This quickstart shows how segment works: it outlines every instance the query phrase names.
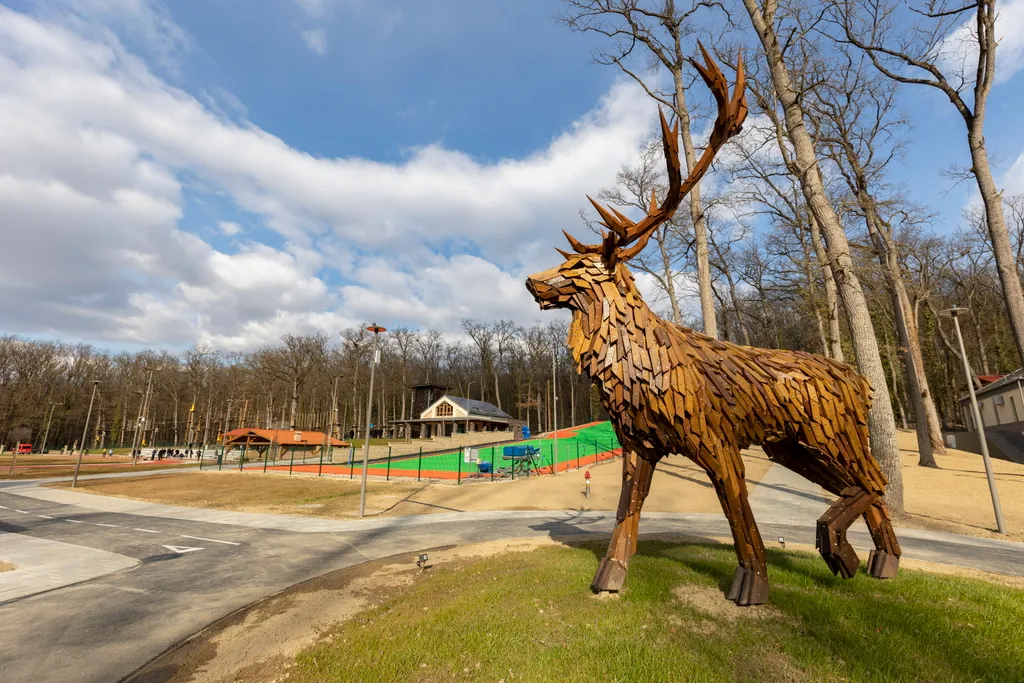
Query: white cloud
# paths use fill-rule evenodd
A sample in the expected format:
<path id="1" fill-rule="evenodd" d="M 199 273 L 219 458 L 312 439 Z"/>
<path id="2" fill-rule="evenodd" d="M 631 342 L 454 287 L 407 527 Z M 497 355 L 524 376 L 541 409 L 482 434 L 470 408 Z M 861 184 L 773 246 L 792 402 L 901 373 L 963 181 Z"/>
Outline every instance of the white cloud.
<path id="1" fill-rule="evenodd" d="M 295 0 L 296 4 L 310 17 L 319 18 L 325 16 L 334 4 L 334 0 Z"/>
<path id="2" fill-rule="evenodd" d="M 235 236 L 243 232 L 242 227 L 237 222 L 227 221 L 218 221 L 218 227 L 224 235 L 230 237 Z"/>
<path id="3" fill-rule="evenodd" d="M 327 49 L 327 38 L 325 29 L 318 28 L 302 32 L 301 37 L 308 49 L 321 56 L 326 55 Z"/>
<path id="4" fill-rule="evenodd" d="M 1007 82 L 1024 67 L 1024 0 L 1009 0 L 997 5 L 997 15 L 995 31 L 998 47 L 996 53 L 996 71 L 995 80 L 996 84 Z M 948 74 L 959 74 L 971 82 L 977 67 L 977 37 L 976 23 L 972 12 L 969 18 L 952 31 L 938 47 L 937 52 L 939 64 Z"/>
<path id="5" fill-rule="evenodd" d="M 389 164 L 356 158 L 316 158 L 246 121 L 236 122 L 155 76 L 145 63 L 128 53 L 112 33 L 27 17 L 0 6 L 0 224 L 14 227 L 5 238 L 5 250 L 18 254 L 17 267 L 0 269 L 0 326 L 19 332 L 145 343 L 184 344 L 199 340 L 230 349 L 272 341 L 286 332 L 336 329 L 363 320 L 456 330 L 460 318 L 546 320 L 522 286 L 527 274 L 554 265 L 562 228 L 582 232 L 577 213 L 586 195 L 612 183 L 620 165 L 631 162 L 657 116 L 651 103 L 633 85 L 616 85 L 596 107 L 548 145 L 525 158 L 482 163 L 460 152 L 433 145 L 414 150 L 405 162 Z M 222 252 L 179 226 L 185 203 L 179 173 L 253 217 L 244 232 L 235 223 L 236 210 L 215 221 L 218 231 L 239 245 L 237 253 Z"/>

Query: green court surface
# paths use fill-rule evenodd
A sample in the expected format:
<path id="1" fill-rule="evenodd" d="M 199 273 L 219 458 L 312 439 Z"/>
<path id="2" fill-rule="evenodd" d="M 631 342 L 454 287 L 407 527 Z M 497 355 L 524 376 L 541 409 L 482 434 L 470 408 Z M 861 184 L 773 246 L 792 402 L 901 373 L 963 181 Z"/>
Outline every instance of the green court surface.
<path id="1" fill-rule="evenodd" d="M 583 465 L 585 460 L 593 462 L 595 456 L 619 449 L 619 443 L 610 422 L 599 422 L 558 431 L 558 461 L 560 470 L 569 466 L 574 467 L 578 461 Z M 408 472 L 445 472 L 469 474 L 477 473 L 477 463 L 466 462 L 465 454 L 459 451 L 446 453 L 418 456 L 416 454 L 391 458 L 390 471 L 397 476 L 408 476 Z M 519 446 L 528 445 L 541 449 L 535 461 L 538 468 L 550 468 L 553 461 L 555 438 L 536 438 L 515 443 Z M 511 462 L 502 458 L 504 445 L 475 449 L 479 462 L 491 462 L 496 470 L 510 466 Z M 370 471 L 375 473 L 388 469 L 388 462 L 378 462 L 370 465 Z M 347 464 L 335 454 L 334 464 Z"/>

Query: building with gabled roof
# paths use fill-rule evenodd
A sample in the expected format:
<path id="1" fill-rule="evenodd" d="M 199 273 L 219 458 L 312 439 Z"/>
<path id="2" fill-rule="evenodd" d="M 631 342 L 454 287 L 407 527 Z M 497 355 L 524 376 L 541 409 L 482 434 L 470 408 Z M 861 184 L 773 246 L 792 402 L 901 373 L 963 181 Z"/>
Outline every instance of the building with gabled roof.
<path id="1" fill-rule="evenodd" d="M 410 438 L 423 438 L 440 437 L 479 432 L 502 432 L 509 431 L 523 423 L 488 402 L 444 394 L 422 409 L 417 418 L 391 421 L 395 425 L 403 425 Z M 430 389 L 437 389 L 435 385 L 430 385 Z"/>

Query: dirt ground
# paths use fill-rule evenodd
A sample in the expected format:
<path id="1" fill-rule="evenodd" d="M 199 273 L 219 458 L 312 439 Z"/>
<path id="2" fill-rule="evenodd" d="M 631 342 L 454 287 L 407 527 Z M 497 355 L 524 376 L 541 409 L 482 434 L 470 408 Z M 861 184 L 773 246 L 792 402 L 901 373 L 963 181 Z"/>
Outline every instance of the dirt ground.
<path id="1" fill-rule="evenodd" d="M 221 471 L 80 482 L 76 490 L 171 505 L 337 518 L 354 517 L 358 512 L 359 479 Z M 367 498 L 367 514 L 391 516 L 479 510 L 548 509 L 616 510 L 621 486 L 621 459 L 566 473 L 492 482 L 468 482 L 461 485 L 410 482 L 406 480 L 369 483 Z M 662 512 L 717 512 L 721 510 L 716 493 L 702 470 L 685 458 L 674 456 L 664 460 L 658 466 L 644 510 Z M 751 491 L 771 464 L 758 448 L 745 455 L 748 487 Z M 588 468 L 591 473 L 591 497 L 584 497 L 584 473 Z"/>
<path id="2" fill-rule="evenodd" d="M 900 430 L 898 436 L 903 462 L 905 506 L 908 514 L 897 525 L 913 528 L 935 530 L 1020 541 L 1024 541 L 1024 465 L 992 458 L 993 469 L 1008 532 L 1005 536 L 996 533 L 995 517 L 982 459 L 980 455 L 957 450 L 947 450 L 947 455 L 936 457 L 940 469 L 918 467 L 918 451 L 914 432 Z"/>
<path id="3" fill-rule="evenodd" d="M 357 513 L 359 479 L 224 471 L 151 476 L 134 479 L 93 480 L 80 483 L 77 490 L 173 505 L 336 518 L 352 517 Z M 953 449 L 938 458 L 939 469 L 918 467 L 915 433 L 900 431 L 899 440 L 903 456 L 904 487 L 907 515 L 896 522 L 899 526 L 1024 541 L 1024 465 L 993 459 L 993 466 L 1009 533 L 1003 537 L 996 533 L 992 506 L 981 456 Z M 591 498 L 583 497 L 584 471 L 493 482 L 466 482 L 461 485 L 407 481 L 373 481 L 368 488 L 367 511 L 373 515 L 406 515 L 479 510 L 546 509 L 614 510 L 617 506 L 621 482 L 621 459 L 585 468 L 591 470 Z M 672 456 L 659 463 L 644 512 L 720 513 L 717 496 L 703 471 L 684 457 Z M 771 465 L 759 447 L 744 451 L 748 488 L 751 492 Z"/>
<path id="4" fill-rule="evenodd" d="M 0 559 L 0 573 L 15 570 L 15 565 L 9 562 Z"/>

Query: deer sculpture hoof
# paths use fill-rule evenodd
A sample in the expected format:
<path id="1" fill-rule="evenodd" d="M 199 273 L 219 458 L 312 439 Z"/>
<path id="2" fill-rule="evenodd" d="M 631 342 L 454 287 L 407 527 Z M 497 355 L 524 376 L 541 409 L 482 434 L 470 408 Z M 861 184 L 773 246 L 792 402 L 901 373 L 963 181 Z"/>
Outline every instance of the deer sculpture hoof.
<path id="1" fill-rule="evenodd" d="M 591 585 L 591 589 L 596 593 L 605 592 L 619 592 L 624 585 L 627 573 L 627 566 L 622 562 L 614 558 L 607 557 L 602 559 Z"/>
<path id="2" fill-rule="evenodd" d="M 871 550 L 868 557 L 867 573 L 874 578 L 883 579 L 895 578 L 897 576 L 899 564 L 899 556 L 885 551 L 875 550 Z"/>
<path id="3" fill-rule="evenodd" d="M 860 564 L 860 560 L 855 551 L 846 538 L 845 529 L 835 530 L 831 524 L 819 521 L 817 530 L 816 547 L 832 573 L 844 579 L 849 579 L 855 576 Z"/>
<path id="4" fill-rule="evenodd" d="M 763 569 L 758 571 L 741 566 L 737 566 L 733 582 L 726 596 L 730 600 L 734 601 L 738 606 L 751 606 L 766 603 L 769 593 L 769 586 L 766 573 Z"/>

